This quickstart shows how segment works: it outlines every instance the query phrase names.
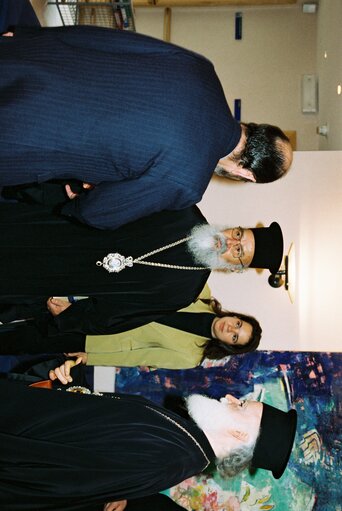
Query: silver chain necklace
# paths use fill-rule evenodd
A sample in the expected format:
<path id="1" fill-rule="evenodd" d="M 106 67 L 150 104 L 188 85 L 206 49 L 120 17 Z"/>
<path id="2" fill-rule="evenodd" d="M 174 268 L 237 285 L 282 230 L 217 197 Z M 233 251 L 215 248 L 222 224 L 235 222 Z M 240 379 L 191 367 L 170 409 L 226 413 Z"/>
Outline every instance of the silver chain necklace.
<path id="1" fill-rule="evenodd" d="M 176 421 L 167 415 L 158 410 L 155 409 L 147 405 L 145 405 L 146 407 L 158 414 L 162 416 L 176 426 L 181 430 L 191 439 L 201 452 L 206 461 L 206 464 L 202 471 L 208 467 L 210 463 L 210 461 L 201 445 L 200 444 L 187 429 L 182 426 Z"/>
<path id="2" fill-rule="evenodd" d="M 208 269 L 207 267 L 187 266 L 183 266 L 154 262 L 144 260 L 148 257 L 183 243 L 191 239 L 191 235 L 187 237 L 157 249 L 136 258 L 130 256 L 126 257 L 118 253 L 110 253 L 105 256 L 102 261 L 97 261 L 95 265 L 101 266 L 110 273 L 114 272 L 117 273 L 121 271 L 127 267 L 131 267 L 136 264 L 169 268 L 181 270 L 201 270 Z"/>

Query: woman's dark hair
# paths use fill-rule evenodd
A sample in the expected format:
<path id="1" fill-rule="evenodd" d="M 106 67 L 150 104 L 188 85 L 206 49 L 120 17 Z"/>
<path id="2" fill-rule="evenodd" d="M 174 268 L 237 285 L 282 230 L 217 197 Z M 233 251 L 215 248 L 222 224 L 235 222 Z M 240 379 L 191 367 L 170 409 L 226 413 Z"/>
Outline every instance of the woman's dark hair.
<path id="1" fill-rule="evenodd" d="M 219 301 L 212 297 L 210 300 L 201 300 L 204 302 L 210 304 L 213 311 L 217 317 L 223 317 L 227 316 L 230 317 L 234 316 L 248 323 L 252 326 L 252 332 L 251 337 L 248 343 L 244 345 L 232 345 L 226 344 L 215 338 L 210 339 L 203 346 L 203 358 L 214 359 L 220 359 L 226 356 L 255 351 L 259 345 L 262 332 L 260 324 L 254 317 L 247 315 L 235 312 L 223 310 Z"/>
<path id="2" fill-rule="evenodd" d="M 245 147 L 239 157 L 241 166 L 246 169 L 252 171 L 257 183 L 265 183 L 275 181 L 284 175 L 288 169 L 285 160 L 283 149 L 279 142 L 290 143 L 288 138 L 281 129 L 275 126 L 265 124 L 245 123 L 247 140 Z"/>

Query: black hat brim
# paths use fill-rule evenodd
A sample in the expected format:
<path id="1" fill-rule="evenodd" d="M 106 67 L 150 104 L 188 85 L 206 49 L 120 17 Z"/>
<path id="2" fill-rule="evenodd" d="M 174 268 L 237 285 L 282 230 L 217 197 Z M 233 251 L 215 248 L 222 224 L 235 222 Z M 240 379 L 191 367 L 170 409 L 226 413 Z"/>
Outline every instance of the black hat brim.
<path id="1" fill-rule="evenodd" d="M 297 412 L 293 409 L 288 412 L 284 412 L 267 404 L 263 404 L 263 413 L 261 421 L 259 438 L 256 443 L 251 464 L 253 468 L 261 468 L 272 471 L 272 474 L 275 479 L 279 479 L 284 473 L 290 457 L 295 437 L 297 422 Z"/>

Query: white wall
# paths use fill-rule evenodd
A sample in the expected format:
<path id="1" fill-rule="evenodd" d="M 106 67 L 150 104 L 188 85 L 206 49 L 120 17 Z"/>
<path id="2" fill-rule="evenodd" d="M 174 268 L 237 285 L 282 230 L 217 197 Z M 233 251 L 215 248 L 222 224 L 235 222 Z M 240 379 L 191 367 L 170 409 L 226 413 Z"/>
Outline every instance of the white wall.
<path id="1" fill-rule="evenodd" d="M 33 7 L 42 26 L 58 26 L 63 25 L 58 11 L 56 6 L 52 5 L 47 5 L 47 0 L 30 0 Z"/>
<path id="2" fill-rule="evenodd" d="M 233 108 L 233 99 L 242 98 L 242 120 L 275 124 L 286 130 L 297 130 L 298 150 L 318 150 L 318 136 L 316 132 L 317 118 L 316 114 L 301 114 L 301 78 L 303 74 L 311 74 L 316 72 L 316 31 L 317 19 L 316 15 L 302 14 L 301 5 L 279 7 L 237 8 L 227 7 L 195 8 L 172 8 L 172 21 L 171 40 L 176 44 L 184 46 L 207 56 L 214 64 L 224 88 L 229 103 Z M 136 19 L 137 31 L 161 38 L 163 34 L 163 9 L 143 9 L 136 9 Z M 234 41 L 234 22 L 236 9 L 243 12 L 243 40 Z"/>
<path id="3" fill-rule="evenodd" d="M 258 318 L 264 330 L 262 348 L 271 349 L 342 351 L 342 336 L 340 323 L 342 295 L 342 272 L 341 268 L 342 254 L 342 152 L 297 152 L 294 156 L 294 163 L 287 177 L 274 183 L 262 185 L 235 183 L 219 178 L 213 178 L 200 206 L 206 217 L 211 222 L 254 227 L 260 221 L 266 226 L 277 220 L 282 227 L 286 253 L 293 240 L 296 248 L 296 300 L 292 305 L 284 288 L 276 289 L 270 287 L 267 281 L 269 274 L 265 269 L 261 274 L 251 269 L 242 274 L 229 274 L 213 273 L 210 282 L 213 294 L 229 309 L 249 313 Z"/>
<path id="4" fill-rule="evenodd" d="M 342 85 L 342 0 L 320 0 L 319 6 L 317 48 L 317 64 L 319 80 L 319 125 L 328 125 L 329 129 L 328 137 L 320 137 L 319 145 L 319 149 L 324 150 L 340 150 L 342 147 L 342 93 L 338 96 L 337 91 L 338 84 Z M 335 37 L 331 36 L 335 33 Z"/>

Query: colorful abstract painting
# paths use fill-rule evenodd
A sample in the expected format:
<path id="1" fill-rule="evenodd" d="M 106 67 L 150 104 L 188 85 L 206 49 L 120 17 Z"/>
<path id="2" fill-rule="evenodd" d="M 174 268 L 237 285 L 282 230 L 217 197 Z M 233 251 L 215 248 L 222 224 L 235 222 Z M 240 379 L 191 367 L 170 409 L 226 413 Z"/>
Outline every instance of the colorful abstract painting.
<path id="1" fill-rule="evenodd" d="M 223 480 L 215 473 L 192 478 L 171 489 L 171 496 L 189 510 L 202 511 L 265 511 L 269 510 L 284 511 L 342 511 L 342 463 L 341 459 L 342 443 L 342 353 L 266 352 L 259 352 L 232 357 L 222 366 L 209 364 L 205 367 L 180 371 L 164 370 L 150 371 L 146 368 L 118 368 L 116 376 L 116 391 L 141 394 L 159 403 L 163 401 L 165 394 L 185 395 L 196 392 L 219 398 L 229 392 L 239 397 L 249 395 L 285 410 L 294 405 L 298 413 L 298 427 L 295 446 L 288 468 L 284 476 L 276 482 L 267 471 L 258 470 L 253 474 L 246 473 L 232 480 Z"/>

